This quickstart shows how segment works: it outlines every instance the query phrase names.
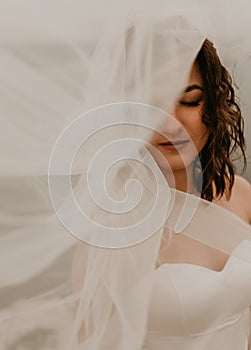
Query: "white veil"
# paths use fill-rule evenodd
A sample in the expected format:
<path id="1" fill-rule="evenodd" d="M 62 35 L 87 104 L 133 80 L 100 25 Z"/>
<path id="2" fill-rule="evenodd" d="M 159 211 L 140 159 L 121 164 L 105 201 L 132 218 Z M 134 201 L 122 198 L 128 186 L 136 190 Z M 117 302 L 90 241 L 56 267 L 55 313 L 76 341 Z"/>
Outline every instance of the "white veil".
<path id="1" fill-rule="evenodd" d="M 146 336 L 149 306 L 162 239 L 170 241 L 176 233 L 230 255 L 226 266 L 230 266 L 233 259 L 239 259 L 251 271 L 251 258 L 250 227 L 235 215 L 196 196 L 183 193 L 170 188 L 146 145 L 155 129 L 161 131 L 162 122 L 172 120 L 168 113 L 185 84 L 193 62 L 205 38 L 209 38 L 215 45 L 223 62 L 245 86 L 247 79 L 238 70 L 243 64 L 250 65 L 250 50 L 248 1 L 241 1 L 230 9 L 223 3 L 193 1 L 188 4 L 184 1 L 176 1 L 174 5 L 165 1 L 105 2 L 88 1 L 71 3 L 65 1 L 22 3 L 14 1 L 0 5 L 1 13 L 6 13 L 0 25 L 0 46 L 2 61 L 0 73 L 2 84 L 1 172 L 0 301 L 0 350 L 42 349 L 115 350 L 141 350 Z M 251 303 L 250 288 L 241 300 L 239 308 L 245 310 Z M 173 288 L 173 298 L 180 304 L 179 294 L 171 279 L 167 280 Z M 186 333 L 193 334 L 192 326 Z M 246 103 L 244 110 L 250 111 Z"/>

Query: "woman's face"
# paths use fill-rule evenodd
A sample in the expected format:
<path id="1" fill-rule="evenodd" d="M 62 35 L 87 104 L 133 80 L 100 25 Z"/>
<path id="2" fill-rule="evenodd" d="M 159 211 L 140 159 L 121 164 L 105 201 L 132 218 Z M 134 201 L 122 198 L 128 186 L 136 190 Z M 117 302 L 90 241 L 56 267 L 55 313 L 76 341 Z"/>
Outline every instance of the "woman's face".
<path id="1" fill-rule="evenodd" d="M 201 151 L 208 139 L 208 131 L 206 126 L 202 121 L 202 112 L 204 107 L 205 99 L 202 77 L 198 67 L 197 63 L 194 63 L 186 86 L 182 95 L 176 103 L 171 114 L 174 118 L 169 118 L 165 124 L 161 126 L 161 131 L 165 136 L 156 133 L 152 140 L 151 144 L 162 154 L 167 161 L 172 171 L 183 169 L 193 162 L 196 156 L 196 150 L 197 154 Z M 163 159 L 160 161 L 156 160 L 161 168 L 166 168 L 167 164 Z"/>

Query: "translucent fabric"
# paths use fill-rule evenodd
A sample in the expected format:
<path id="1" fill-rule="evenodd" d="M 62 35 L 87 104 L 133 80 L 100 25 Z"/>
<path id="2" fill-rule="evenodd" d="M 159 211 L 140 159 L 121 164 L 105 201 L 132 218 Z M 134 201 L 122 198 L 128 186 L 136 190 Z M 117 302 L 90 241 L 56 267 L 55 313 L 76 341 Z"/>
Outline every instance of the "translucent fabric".
<path id="1" fill-rule="evenodd" d="M 248 66 L 250 49 L 248 2 L 242 1 L 226 10 L 226 3 L 177 1 L 173 4 L 162 1 L 112 1 L 106 2 L 88 1 L 71 3 L 63 0 L 49 3 L 11 1 L 1 4 L 0 45 L 2 64 L 0 70 L 2 89 L 0 104 L 2 109 L 1 146 L 1 161 L 0 310 L 0 350 L 42 349 L 93 350 L 120 350 L 194 349 L 230 349 L 235 346 L 228 335 L 231 323 L 233 333 L 239 340 L 240 349 L 246 349 L 250 327 L 247 310 L 251 303 L 250 269 L 251 261 L 250 226 L 233 214 L 200 198 L 201 183 L 195 190 L 188 175 L 190 194 L 176 191 L 171 167 L 150 145 L 156 131 L 165 136 L 167 126 L 182 127 L 171 115 L 173 106 L 186 84 L 192 65 L 206 37 L 213 41 L 224 64 L 235 74 L 243 89 L 248 80 L 240 72 L 243 62 Z M 204 266 L 198 271 L 198 264 L 187 260 L 181 255 L 175 258 L 176 263 L 172 265 L 168 247 L 174 242 L 196 246 L 197 258 L 209 251 L 218 259 L 225 257 L 226 265 L 216 278 L 222 275 L 221 289 L 209 296 L 201 289 L 201 305 L 206 305 L 209 297 L 214 312 L 191 322 L 191 317 L 199 307 L 194 300 L 196 282 L 204 280 L 211 283 L 211 271 Z M 190 141 L 191 147 L 180 156 L 186 166 L 196 157 L 196 147 Z M 166 307 L 154 293 L 168 287 Z M 166 317 L 160 324 L 154 320 L 156 310 L 163 309 Z M 161 172 L 162 161 L 166 163 L 167 175 Z M 185 267 L 194 269 L 190 276 L 187 271 L 179 272 Z M 162 328 L 168 318 L 170 325 L 169 330 Z M 230 294 L 230 288 L 233 284 L 239 287 Z M 181 133 L 191 141 L 185 129 Z M 178 309 L 180 318 L 174 322 Z M 246 102 L 246 116 L 250 110 Z M 181 275 L 183 284 L 176 280 Z"/>

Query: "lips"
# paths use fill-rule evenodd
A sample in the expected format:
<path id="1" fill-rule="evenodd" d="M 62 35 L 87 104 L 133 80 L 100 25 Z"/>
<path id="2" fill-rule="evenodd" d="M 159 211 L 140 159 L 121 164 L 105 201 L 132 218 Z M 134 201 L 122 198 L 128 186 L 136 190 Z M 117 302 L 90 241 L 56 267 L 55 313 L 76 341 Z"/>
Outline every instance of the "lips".
<path id="1" fill-rule="evenodd" d="M 158 145 L 165 146 L 176 146 L 183 145 L 189 142 L 189 140 L 178 140 L 176 141 L 170 142 L 170 141 L 161 143 Z"/>
<path id="2" fill-rule="evenodd" d="M 183 149 L 185 149 L 189 143 L 189 140 L 178 140 L 174 141 L 169 141 L 161 143 L 159 143 L 159 146 L 164 150 L 175 154 L 183 151 Z"/>

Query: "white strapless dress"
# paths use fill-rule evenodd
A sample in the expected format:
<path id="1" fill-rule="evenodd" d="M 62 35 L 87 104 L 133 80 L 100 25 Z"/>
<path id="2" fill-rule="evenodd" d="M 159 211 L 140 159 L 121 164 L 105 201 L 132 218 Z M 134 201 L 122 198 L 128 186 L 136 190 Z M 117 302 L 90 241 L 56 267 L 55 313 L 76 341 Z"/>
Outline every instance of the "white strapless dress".
<path id="1" fill-rule="evenodd" d="M 155 272 L 156 279 L 150 305 L 149 314 L 148 329 L 144 344 L 143 350 L 248 350 L 250 323 L 249 307 L 251 303 L 251 266 L 250 241 L 243 241 L 234 251 L 234 255 L 230 256 L 223 270 L 219 272 L 201 266 L 183 263 L 165 264 L 161 265 Z"/>

